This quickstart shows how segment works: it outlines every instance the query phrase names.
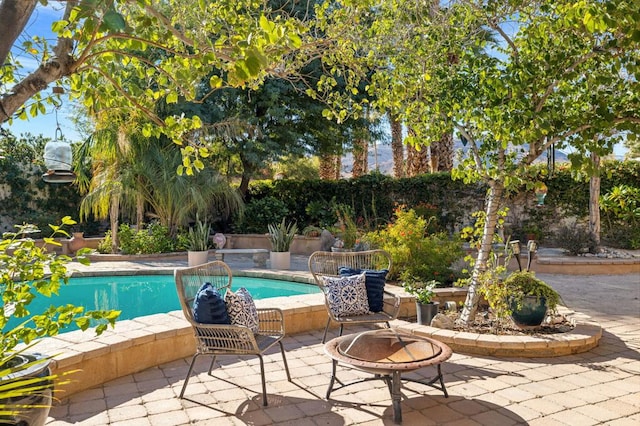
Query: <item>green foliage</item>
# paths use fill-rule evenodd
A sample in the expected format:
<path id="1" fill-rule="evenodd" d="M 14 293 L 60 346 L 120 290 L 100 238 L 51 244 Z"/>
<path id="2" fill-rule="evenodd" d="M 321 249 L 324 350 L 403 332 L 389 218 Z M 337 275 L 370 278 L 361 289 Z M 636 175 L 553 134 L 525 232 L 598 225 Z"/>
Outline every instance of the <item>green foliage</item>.
<path id="1" fill-rule="evenodd" d="M 275 223 L 288 215 L 289 211 L 285 203 L 273 195 L 260 199 L 253 199 L 246 204 L 245 212 L 241 220 L 235 227 L 236 233 L 265 233 L 268 229 L 268 224 Z"/>
<path id="2" fill-rule="evenodd" d="M 452 268 L 452 264 L 463 257 L 461 240 L 449 238 L 445 233 L 427 234 L 428 223 L 426 219 L 417 215 L 413 209 L 397 208 L 395 214 L 395 221 L 383 229 L 365 234 L 363 240 L 374 247 L 383 249 L 390 253 L 393 261 L 392 271 L 389 272 L 388 279 L 397 279 L 407 282 L 425 282 L 436 280 L 444 284 L 449 284 L 457 279 L 456 273 Z"/>
<path id="3" fill-rule="evenodd" d="M 118 233 L 119 249 L 122 254 L 141 254 L 164 253 L 176 251 L 178 248 L 178 242 L 172 238 L 167 227 L 158 223 L 153 222 L 145 228 L 137 230 L 128 224 L 121 224 L 118 229 Z M 101 253 L 110 253 L 111 249 L 112 239 L 111 232 L 107 231 L 104 238 L 99 244 L 97 250 Z"/>
<path id="4" fill-rule="evenodd" d="M 64 255 L 57 255 L 51 251 L 47 251 L 44 245 L 38 246 L 30 236 L 37 228 L 32 225 L 18 225 L 16 232 L 4 234 L 0 244 L 0 286 L 3 304 L 0 310 L 0 328 L 2 332 L 0 343 L 0 364 L 20 342 L 28 345 L 38 338 L 58 335 L 66 326 L 75 323 L 82 331 L 94 326 L 96 333 L 100 334 L 106 330 L 109 325 L 113 326 L 121 311 L 98 310 L 85 312 L 83 307 L 71 305 L 51 306 L 43 312 L 37 313 L 29 311 L 29 304 L 37 297 L 50 297 L 54 294 L 58 294 L 60 287 L 68 283 L 67 263 L 73 259 Z M 69 236 L 60 225 L 49 225 L 53 235 L 44 239 L 46 244 L 59 245 L 53 238 L 57 236 Z M 21 320 L 20 325 L 8 329 L 8 321 L 16 317 Z M 79 252 L 77 260 L 89 264 L 84 255 L 88 251 L 84 249 Z M 62 225 L 74 225 L 76 222 L 66 216 L 62 221 Z"/>
<path id="5" fill-rule="evenodd" d="M 291 223 L 287 224 L 285 218 L 278 224 L 268 224 L 268 237 L 272 247 L 272 251 L 277 252 L 287 252 L 290 250 L 290 246 L 298 230 L 297 223 Z"/>
<path id="6" fill-rule="evenodd" d="M 600 204 L 602 212 L 603 230 L 605 234 L 605 238 L 613 239 L 626 248 L 636 249 L 640 248 L 640 187 L 634 187 L 627 185 L 619 185 L 614 187 L 600 198 Z"/>
<path id="7" fill-rule="evenodd" d="M 8 223 L 28 223 L 33 224 L 39 229 L 48 229 L 48 223 L 54 223 L 61 217 L 66 216 L 77 217 L 80 198 L 77 188 L 71 185 L 54 185 L 43 183 L 41 176 L 46 170 L 43 164 L 42 157 L 43 148 L 48 139 L 41 136 L 34 136 L 27 134 L 18 138 L 2 128 L 0 134 L 0 158 L 0 176 L 0 181 L 5 187 L 2 199 L 2 215 Z M 4 228 L 0 231 L 13 231 L 13 229 Z M 79 225 L 82 229 L 86 231 L 85 224 Z"/>
<path id="8" fill-rule="evenodd" d="M 509 301 L 516 304 L 518 308 L 522 308 L 522 302 L 525 296 L 534 296 L 538 299 L 545 298 L 548 309 L 554 311 L 560 301 L 560 296 L 553 288 L 543 281 L 535 277 L 535 273 L 530 271 L 522 271 L 512 273 L 505 279 L 503 284 L 508 296 Z"/>
<path id="9" fill-rule="evenodd" d="M 205 251 L 209 249 L 210 245 L 210 237 L 211 225 L 208 223 L 197 219 L 194 227 L 189 228 L 186 241 L 186 246 L 187 250 L 194 251 Z"/>
<path id="10" fill-rule="evenodd" d="M 575 256 L 582 254 L 586 252 L 595 253 L 597 246 L 595 239 L 586 227 L 578 224 L 577 222 L 573 224 L 560 227 L 555 234 L 555 244 L 559 247 L 564 249 L 568 253 Z"/>
<path id="11" fill-rule="evenodd" d="M 338 238 L 342 241 L 343 245 L 339 248 L 353 249 L 358 241 L 359 233 L 358 228 L 352 216 L 353 214 L 349 206 L 343 204 L 335 205 L 335 214 L 338 220 L 336 233 Z"/>
<path id="12" fill-rule="evenodd" d="M 417 282 L 412 280 L 408 280 L 403 282 L 403 288 L 409 293 L 415 296 L 417 302 L 423 304 L 428 304 L 432 302 L 433 297 L 435 294 L 434 289 L 440 284 L 437 280 L 432 280 L 425 282 Z"/>

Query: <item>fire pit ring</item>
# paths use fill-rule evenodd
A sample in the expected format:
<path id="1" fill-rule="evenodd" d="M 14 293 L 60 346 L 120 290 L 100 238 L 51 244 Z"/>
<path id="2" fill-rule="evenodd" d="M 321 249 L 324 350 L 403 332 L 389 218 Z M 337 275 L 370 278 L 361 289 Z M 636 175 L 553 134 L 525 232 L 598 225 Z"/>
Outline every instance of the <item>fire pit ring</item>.
<path id="1" fill-rule="evenodd" d="M 353 384 L 371 380 L 384 380 L 388 385 L 391 396 L 394 414 L 394 420 L 397 424 L 402 422 L 401 402 L 401 380 L 424 384 L 440 390 L 448 397 L 441 370 L 441 363 L 451 357 L 452 351 L 446 344 L 430 338 L 416 336 L 392 329 L 380 329 L 337 337 L 326 343 L 324 348 L 325 352 L 332 360 L 332 375 L 326 395 L 328 400 L 336 380 L 341 386 L 337 390 Z M 336 376 L 336 369 L 338 361 L 360 370 L 374 374 L 374 377 L 362 379 L 349 383 L 342 383 Z M 431 381 L 421 381 L 410 379 L 401 379 L 402 372 L 409 372 L 431 365 L 437 366 L 437 374 Z"/>

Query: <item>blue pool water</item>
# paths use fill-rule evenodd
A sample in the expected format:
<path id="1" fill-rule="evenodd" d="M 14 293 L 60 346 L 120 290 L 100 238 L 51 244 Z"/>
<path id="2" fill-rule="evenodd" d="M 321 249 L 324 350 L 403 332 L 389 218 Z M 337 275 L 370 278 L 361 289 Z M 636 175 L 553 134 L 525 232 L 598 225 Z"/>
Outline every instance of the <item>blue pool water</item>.
<path id="1" fill-rule="evenodd" d="M 69 303 L 83 307 L 87 310 L 106 310 L 113 309 L 122 311 L 119 320 L 124 320 L 159 313 L 165 313 L 181 309 L 177 294 L 173 275 L 138 275 L 134 276 L 107 276 L 70 278 L 68 285 L 63 285 L 60 290 L 59 295 L 50 298 L 39 296 L 29 305 L 29 311 L 33 313 L 39 313 L 52 305 L 60 305 Z M 320 293 L 319 289 L 314 285 L 277 280 L 249 277 L 243 277 L 233 276 L 232 287 L 234 291 L 241 287 L 246 287 L 255 300 L 273 297 Z M 14 318 L 8 323 L 8 329 L 21 322 Z M 69 331 L 76 330 L 75 326 L 64 330 Z"/>

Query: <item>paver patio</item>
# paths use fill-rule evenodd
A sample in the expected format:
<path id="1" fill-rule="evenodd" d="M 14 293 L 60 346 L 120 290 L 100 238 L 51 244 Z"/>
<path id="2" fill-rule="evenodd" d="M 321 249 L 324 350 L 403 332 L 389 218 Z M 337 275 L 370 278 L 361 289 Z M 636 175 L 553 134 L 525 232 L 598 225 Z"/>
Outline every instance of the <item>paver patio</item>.
<path id="1" fill-rule="evenodd" d="M 455 354 L 442 367 L 449 398 L 445 398 L 439 390 L 408 382 L 403 390 L 403 424 L 408 425 L 635 425 L 640 425 L 640 275 L 585 276 L 538 274 L 559 291 L 568 307 L 591 316 L 603 326 L 604 334 L 598 347 L 586 353 L 556 358 L 497 358 Z M 232 358 L 220 359 L 222 367 L 214 370 L 215 377 L 207 376 L 208 358 L 200 359 L 183 400 L 177 399 L 191 358 L 169 363 L 109 382 L 97 388 L 75 395 L 52 408 L 48 425 L 98 425 L 131 426 L 198 425 L 371 425 L 394 424 L 389 391 L 383 381 L 371 381 L 333 392 L 330 401 L 324 400 L 331 369 L 331 361 L 325 354 L 321 343 L 322 331 L 287 336 L 284 341 L 293 381 L 287 382 L 278 351 L 273 350 L 265 359 L 269 407 L 261 407 L 259 361 L 253 357 L 239 362 Z M 339 364 L 340 378 L 345 381 L 368 375 Z M 410 374 L 420 378 L 433 377 L 433 366 Z"/>

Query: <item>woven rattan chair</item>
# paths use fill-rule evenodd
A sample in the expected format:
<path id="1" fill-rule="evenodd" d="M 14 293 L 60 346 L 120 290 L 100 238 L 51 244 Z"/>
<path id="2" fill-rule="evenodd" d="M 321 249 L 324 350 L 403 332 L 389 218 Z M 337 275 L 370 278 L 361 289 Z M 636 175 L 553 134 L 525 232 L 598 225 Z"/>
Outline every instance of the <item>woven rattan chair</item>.
<path id="1" fill-rule="evenodd" d="M 209 355 L 213 356 L 208 372 L 210 376 L 217 356 L 237 356 L 254 355 L 259 358 L 261 372 L 263 405 L 268 406 L 267 399 L 263 355 L 272 346 L 279 344 L 288 380 L 291 380 L 285 353 L 282 342 L 285 332 L 283 315 L 281 310 L 276 308 L 266 309 L 257 309 L 259 318 L 259 331 L 255 334 L 247 327 L 241 326 L 197 323 L 194 319 L 193 308 L 194 299 L 198 290 L 204 283 L 209 282 L 223 294 L 226 290 L 230 290 L 232 281 L 232 273 L 227 264 L 221 261 L 214 261 L 198 266 L 176 270 L 174 275 L 179 299 L 185 317 L 192 326 L 197 344 L 196 352 L 192 359 L 180 396 L 183 397 L 196 360 L 201 355 Z"/>
<path id="2" fill-rule="evenodd" d="M 325 303 L 329 317 L 324 332 L 322 342 L 325 342 L 329 327 L 332 321 L 339 323 L 340 327 L 339 335 L 342 335 L 345 324 L 364 324 L 383 323 L 390 327 L 389 322 L 397 318 L 400 305 L 400 297 L 390 292 L 384 291 L 382 311 L 363 315 L 338 317 L 333 314 L 327 296 L 327 290 L 323 283 L 321 277 L 325 276 L 332 277 L 339 277 L 339 268 L 346 267 L 354 269 L 371 270 L 391 269 L 392 263 L 390 255 L 385 250 L 370 250 L 369 251 L 339 252 L 316 251 L 310 255 L 308 262 L 309 270 L 312 274 L 316 283 L 323 291 Z"/>

